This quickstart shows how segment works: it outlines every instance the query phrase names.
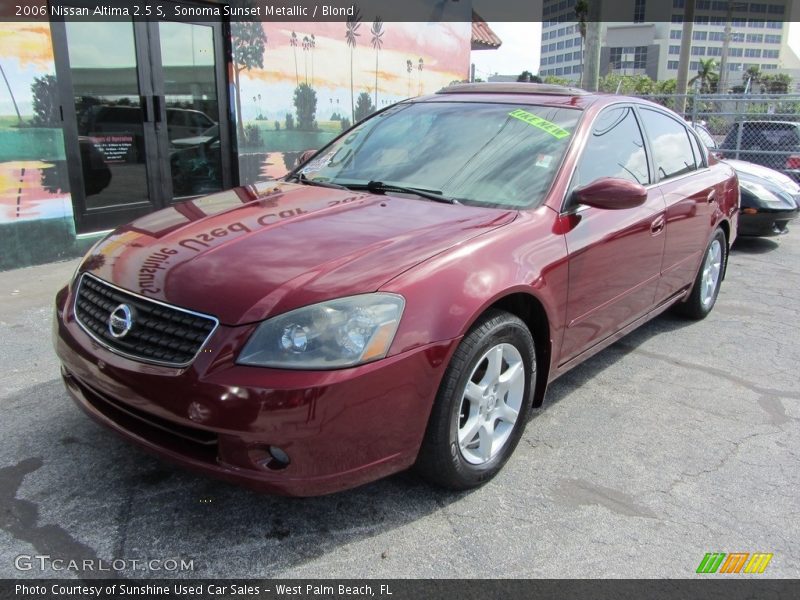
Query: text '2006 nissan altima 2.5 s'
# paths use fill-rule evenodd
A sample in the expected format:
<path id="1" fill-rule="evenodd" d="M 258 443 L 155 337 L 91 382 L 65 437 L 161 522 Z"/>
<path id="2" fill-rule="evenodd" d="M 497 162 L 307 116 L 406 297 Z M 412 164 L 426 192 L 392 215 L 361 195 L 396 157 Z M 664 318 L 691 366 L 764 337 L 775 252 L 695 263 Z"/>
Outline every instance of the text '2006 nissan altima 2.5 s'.
<path id="1" fill-rule="evenodd" d="M 353 127 L 281 180 L 248 186 L 179 204 L 119 228 L 91 249 L 70 283 L 57 295 L 56 346 L 68 391 L 90 416 L 145 448 L 184 466 L 272 493 L 315 495 L 349 488 L 413 466 L 429 481 L 457 490 L 476 486 L 496 475 L 516 447 L 532 407 L 541 404 L 548 382 L 671 305 L 698 319 L 714 307 L 736 228 L 739 188 L 732 168 L 713 159 L 676 114 L 645 101 L 536 84 L 463 84 L 389 107 Z"/>

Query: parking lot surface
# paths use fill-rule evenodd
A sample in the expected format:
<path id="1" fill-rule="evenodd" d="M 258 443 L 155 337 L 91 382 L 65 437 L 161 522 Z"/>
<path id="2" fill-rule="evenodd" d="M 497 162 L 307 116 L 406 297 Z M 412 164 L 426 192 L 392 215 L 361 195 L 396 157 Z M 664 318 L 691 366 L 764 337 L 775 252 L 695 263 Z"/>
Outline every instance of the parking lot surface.
<path id="1" fill-rule="evenodd" d="M 62 386 L 50 339 L 53 296 L 78 264 L 74 261 L 0 273 L 0 577 L 79 576 L 81 572 L 17 570 L 19 555 L 47 555 L 68 560 L 191 560 L 193 570 L 173 572 L 127 568 L 117 574 L 132 577 L 692 577 L 705 552 L 768 552 L 774 555 L 762 577 L 800 576 L 800 385 L 800 233 L 794 231 L 779 240 L 741 240 L 731 253 L 728 274 L 714 312 L 703 322 L 686 321 L 668 314 L 654 320 L 554 382 L 506 468 L 490 484 L 466 494 L 434 490 L 406 473 L 350 491 L 322 498 L 293 499 L 264 496 L 183 471 L 141 452 L 89 420 L 69 399 Z M 109 573 L 83 572 L 88 578 Z"/>

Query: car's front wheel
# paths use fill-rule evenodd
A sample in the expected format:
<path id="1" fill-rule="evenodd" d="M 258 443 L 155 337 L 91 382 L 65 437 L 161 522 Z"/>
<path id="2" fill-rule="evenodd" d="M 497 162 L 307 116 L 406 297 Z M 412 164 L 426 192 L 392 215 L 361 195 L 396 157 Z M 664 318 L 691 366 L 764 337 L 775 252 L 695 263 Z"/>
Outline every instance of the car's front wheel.
<path id="1" fill-rule="evenodd" d="M 519 441 L 531 407 L 530 391 L 535 377 L 535 352 L 533 339 L 525 323 L 509 312 L 491 310 L 476 323 L 460 343 L 445 374 L 437 396 L 416 465 L 417 469 L 428 481 L 449 489 L 466 489 L 478 486 L 492 478 L 504 465 Z"/>

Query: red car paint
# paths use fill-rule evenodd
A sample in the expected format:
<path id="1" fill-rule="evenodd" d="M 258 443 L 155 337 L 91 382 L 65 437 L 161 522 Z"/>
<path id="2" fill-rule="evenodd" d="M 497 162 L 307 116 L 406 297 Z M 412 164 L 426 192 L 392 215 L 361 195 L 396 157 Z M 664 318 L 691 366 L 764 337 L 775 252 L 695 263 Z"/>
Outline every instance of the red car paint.
<path id="1" fill-rule="evenodd" d="M 268 492 L 302 496 L 328 493 L 359 485 L 413 465 L 439 384 L 452 353 L 473 322 L 495 304 L 524 313 L 535 322 L 539 363 L 536 402 L 541 403 L 548 382 L 687 295 L 711 235 L 721 225 L 732 243 L 736 230 L 738 185 L 732 168 L 711 158 L 707 167 L 686 176 L 648 186 L 644 204 L 621 210 L 590 208 L 561 212 L 565 195 L 595 115 L 614 103 L 646 104 L 640 100 L 598 95 L 565 96 L 491 93 L 462 95 L 458 101 L 573 106 L 584 113 L 545 201 L 535 209 L 519 210 L 441 204 L 422 199 L 272 182 L 239 188 L 175 206 L 122 227 L 87 256 L 80 270 L 139 295 L 216 317 L 221 323 L 196 359 L 186 368 L 161 366 L 124 358 L 94 341 L 75 321 L 73 284 L 58 292 L 54 338 L 69 393 L 92 417 L 152 452 L 193 469 Z M 297 371 L 236 365 L 236 356 L 261 320 L 299 307 L 344 296 L 377 291 L 391 292 L 405 297 L 405 311 L 387 357 L 369 364 L 332 371 Z M 291 459 L 287 467 L 270 459 L 269 446 L 282 448 Z M 416 101 L 452 101 L 452 95 L 426 97 Z M 209 443 L 188 442 L 185 436 L 207 438 Z"/>

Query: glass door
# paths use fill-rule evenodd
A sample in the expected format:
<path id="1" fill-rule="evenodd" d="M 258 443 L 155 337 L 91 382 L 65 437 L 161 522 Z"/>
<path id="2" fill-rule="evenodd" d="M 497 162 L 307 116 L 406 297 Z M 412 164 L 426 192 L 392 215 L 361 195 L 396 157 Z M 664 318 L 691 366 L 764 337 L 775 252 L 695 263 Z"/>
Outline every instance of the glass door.
<path id="1" fill-rule="evenodd" d="M 124 21 L 104 22 L 64 21 L 51 23 L 55 52 L 72 197 L 77 233 L 107 230 L 176 201 L 232 187 L 231 161 L 221 23 L 145 22 Z"/>
<path id="2" fill-rule="evenodd" d="M 220 79 L 224 76 L 217 60 L 220 35 L 215 35 L 216 24 L 173 22 L 151 23 L 153 37 L 157 38 L 161 68 L 155 78 L 156 94 L 163 99 L 164 112 L 161 121 L 167 125 L 161 128 L 162 137 L 166 136 L 171 193 L 168 201 L 177 201 L 229 188 L 222 149 L 228 148 L 225 104 L 220 101 Z"/>

